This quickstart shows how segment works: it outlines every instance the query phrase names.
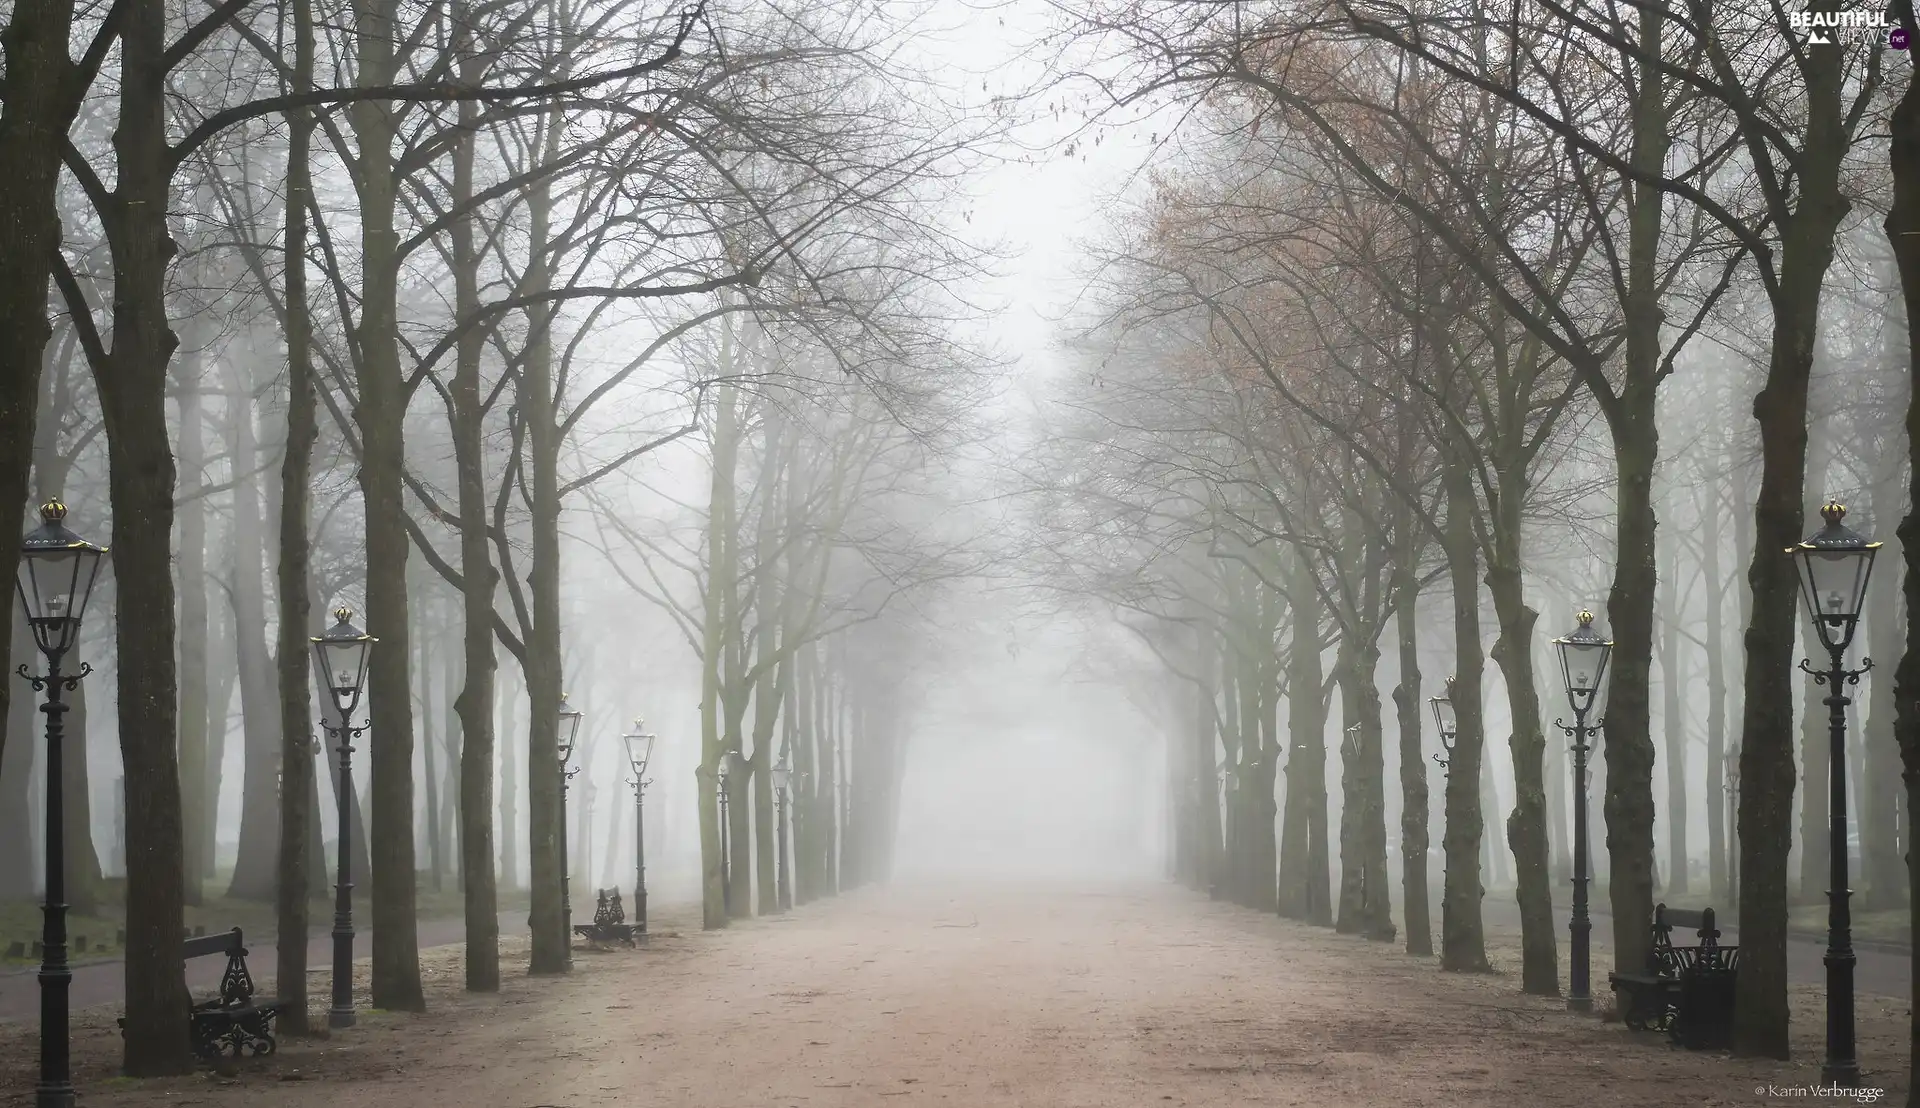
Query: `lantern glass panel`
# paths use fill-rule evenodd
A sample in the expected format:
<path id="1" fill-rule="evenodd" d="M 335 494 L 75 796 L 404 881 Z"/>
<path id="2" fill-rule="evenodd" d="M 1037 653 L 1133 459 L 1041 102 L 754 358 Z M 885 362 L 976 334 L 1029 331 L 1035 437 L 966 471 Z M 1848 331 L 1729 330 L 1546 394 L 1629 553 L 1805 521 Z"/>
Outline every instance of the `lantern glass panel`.
<path id="1" fill-rule="evenodd" d="M 1454 706 L 1450 698 L 1436 697 L 1430 700 L 1437 725 L 1442 734 L 1450 738 L 1457 732 L 1457 718 Z"/>
<path id="2" fill-rule="evenodd" d="M 635 730 L 625 736 L 630 760 L 637 774 L 645 771 L 645 766 L 649 763 L 656 736 L 652 734 L 644 733 L 637 720 Z"/>
<path id="3" fill-rule="evenodd" d="M 321 640 L 319 647 L 327 675 L 327 681 L 334 694 L 344 702 L 355 698 L 363 685 L 370 644 L 364 637 L 340 640 Z"/>
<path id="4" fill-rule="evenodd" d="M 106 550 L 83 539 L 64 527 L 65 508 L 56 501 L 41 507 L 43 524 L 23 537 L 16 573 L 16 592 L 37 646 L 47 654 L 61 654 L 72 648 Z"/>
<path id="5" fill-rule="evenodd" d="M 1797 551 L 1803 597 L 1822 641 L 1830 648 L 1844 645 L 1850 637 L 1850 627 L 1862 614 L 1875 548 L 1867 546 L 1838 549 L 1809 549 L 1804 546 Z"/>
<path id="6" fill-rule="evenodd" d="M 564 694 L 557 713 L 556 744 L 558 757 L 563 763 L 569 759 L 574 750 L 582 713 L 576 709 L 572 708 Z"/>
<path id="7" fill-rule="evenodd" d="M 69 613 L 74 581 L 79 565 L 79 554 L 68 549 L 22 557 L 19 564 L 19 580 L 23 600 L 30 618 L 41 619 L 65 618 Z"/>
<path id="8" fill-rule="evenodd" d="M 1560 652 L 1565 683 L 1571 702 L 1576 709 L 1583 711 L 1596 708 L 1604 693 L 1606 675 L 1612 644 L 1596 637 L 1590 641 L 1575 639 L 1559 639 L 1556 644 Z"/>

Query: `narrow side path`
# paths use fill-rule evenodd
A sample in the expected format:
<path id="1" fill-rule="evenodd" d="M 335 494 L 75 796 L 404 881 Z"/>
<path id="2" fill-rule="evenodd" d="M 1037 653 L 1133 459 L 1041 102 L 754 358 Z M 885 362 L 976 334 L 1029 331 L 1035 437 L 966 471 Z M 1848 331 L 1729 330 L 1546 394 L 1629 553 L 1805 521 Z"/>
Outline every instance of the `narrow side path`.
<path id="1" fill-rule="evenodd" d="M 639 951 L 579 952 L 570 978 L 528 979 L 521 952 L 499 996 L 469 998 L 457 990 L 457 947 L 436 953 L 429 979 L 446 983 L 424 1016 L 383 1013 L 332 1041 L 288 1043 L 279 1056 L 222 1078 L 85 1084 L 88 1108 L 187 1102 L 204 1107 L 351 1108 L 453 1104 L 468 1108 L 579 1108 L 609 1104 L 707 1108 L 1135 1108 L 1139 1106 L 1395 1108 L 1751 1106 L 1770 1102 L 1772 1090 L 1816 1083 L 1818 1019 L 1796 1010 L 1796 1063 L 1754 1062 L 1672 1049 L 1661 1039 L 1567 1013 L 1560 999 L 1521 996 L 1513 974 L 1453 975 L 1397 950 L 1157 886 L 1083 889 L 986 886 L 866 891 L 712 934 L 685 926 Z M 1876 1083 L 1890 1085 L 1905 1064 L 1904 1024 L 1885 1013 L 1863 1012 L 1861 1055 Z"/>
<path id="2" fill-rule="evenodd" d="M 1856 947 L 1856 991 L 1863 995 L 1903 1002 L 1909 1001 L 1912 989 L 1911 952 L 1887 945 L 1872 943 Z M 1787 942 L 1789 982 L 1824 987 L 1826 939 L 1792 934 Z M 1518 934 L 1521 916 L 1511 893 L 1490 894 L 1483 903 L 1483 918 L 1487 926 Z M 1570 940 L 1571 907 L 1555 904 L 1555 917 L 1564 957 L 1565 946 Z M 1612 916 L 1603 909 L 1591 912 L 1597 942 L 1611 939 Z M 1720 923 L 1721 943 L 1731 945 L 1739 943 L 1738 930 L 1729 924 Z M 1608 966 L 1595 961 L 1595 982 L 1600 994 L 1605 994 Z M 1682 928 L 1673 936 L 1676 943 L 1697 943 L 1697 935 Z"/>

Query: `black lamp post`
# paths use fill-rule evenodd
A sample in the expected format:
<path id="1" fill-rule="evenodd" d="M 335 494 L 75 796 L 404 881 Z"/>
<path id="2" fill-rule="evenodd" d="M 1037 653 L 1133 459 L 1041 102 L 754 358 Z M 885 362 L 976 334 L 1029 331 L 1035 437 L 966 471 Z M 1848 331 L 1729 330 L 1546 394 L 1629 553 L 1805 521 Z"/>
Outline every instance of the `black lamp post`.
<path id="1" fill-rule="evenodd" d="M 1358 723 L 1343 730 L 1342 741 L 1342 753 L 1345 758 L 1358 758 L 1361 753 L 1361 727 Z"/>
<path id="2" fill-rule="evenodd" d="M 791 773 L 783 763 L 772 770 L 776 823 L 776 900 L 778 910 L 784 912 L 792 908 L 790 878 L 788 863 L 787 798 Z"/>
<path id="3" fill-rule="evenodd" d="M 1571 953 L 1569 1009 L 1582 1012 L 1592 1011 L 1590 984 L 1590 858 L 1588 812 L 1588 757 L 1601 721 L 1588 724 L 1587 717 L 1604 694 L 1606 671 L 1613 643 L 1592 631 L 1593 613 L 1584 609 L 1578 613 L 1578 627 L 1569 635 L 1552 641 L 1560 656 L 1564 682 L 1575 721 L 1572 727 L 1557 719 L 1556 724 L 1572 741 L 1575 783 L 1573 863 L 1574 886 L 1570 932 Z"/>
<path id="4" fill-rule="evenodd" d="M 647 902 L 644 821 L 644 790 L 648 783 L 646 773 L 657 735 L 645 732 L 643 721 L 636 718 L 633 731 L 625 735 L 630 765 L 634 774 L 636 837 L 636 884 L 634 897 L 635 925 L 638 933 L 644 936 L 647 930 Z"/>
<path id="5" fill-rule="evenodd" d="M 1845 507 L 1830 499 L 1821 509 L 1824 528 L 1787 551 L 1796 561 L 1803 596 L 1816 633 L 1829 655 L 1827 670 L 1816 670 L 1803 658 L 1799 667 L 1828 689 L 1830 736 L 1830 848 L 1829 939 L 1825 962 L 1828 977 L 1826 1055 L 1822 1076 L 1825 1083 L 1855 1086 L 1860 1076 L 1855 1044 L 1854 989 L 1855 956 L 1851 945 L 1846 801 L 1845 708 L 1852 700 L 1842 693 L 1842 685 L 1857 685 L 1860 676 L 1872 668 L 1871 659 L 1864 659 L 1858 669 L 1847 669 L 1844 657 L 1858 627 L 1872 564 L 1880 546 L 1844 526 Z"/>
<path id="6" fill-rule="evenodd" d="M 1216 768 L 1216 795 L 1221 824 L 1221 860 L 1209 883 L 1209 897 L 1216 900 L 1229 893 L 1236 883 L 1234 844 L 1234 815 L 1232 801 L 1232 789 L 1233 781 L 1228 764 L 1223 760 Z"/>
<path id="7" fill-rule="evenodd" d="M 1449 676 L 1445 681 L 1446 693 L 1429 699 L 1429 703 L 1435 719 L 1442 752 L 1433 754 L 1432 759 L 1442 770 L 1444 778 L 1448 773 L 1457 735 L 1457 718 L 1451 696 L 1455 678 Z"/>
<path id="8" fill-rule="evenodd" d="M 720 828 L 720 845 L 723 900 L 723 913 L 728 919 L 732 918 L 731 901 L 728 780 L 731 754 L 722 756 L 717 776 L 716 795 Z"/>
<path id="9" fill-rule="evenodd" d="M 311 639 L 324 682 L 336 714 L 337 728 L 323 716 L 322 728 L 338 742 L 336 913 L 332 933 L 334 947 L 332 993 L 328 1019 L 330 1028 L 354 1027 L 356 1020 L 352 996 L 352 978 L 354 930 L 351 899 L 352 884 L 350 842 L 353 806 L 351 767 L 352 741 L 365 733 L 365 727 L 355 727 L 351 722 L 364 686 L 372 645 L 377 641 L 351 623 L 353 610 L 343 605 L 333 611 L 336 622 L 325 635 Z"/>
<path id="10" fill-rule="evenodd" d="M 43 961 L 38 975 L 41 994 L 41 1043 L 40 1076 L 36 1086 L 36 1108 L 72 1108 L 76 1099 L 71 1081 L 69 1049 L 69 997 L 71 974 L 67 961 L 66 906 L 64 902 L 63 715 L 69 709 L 60 694 L 73 691 L 92 670 L 84 662 L 73 675 L 61 674 L 61 661 L 72 648 L 106 548 L 88 542 L 65 527 L 66 507 L 54 498 L 41 507 L 42 524 L 23 538 L 16 576 L 16 590 L 35 643 L 48 664 L 45 677 L 34 676 L 26 662 L 16 672 L 46 698 L 41 710 L 46 715 L 45 896 L 43 907 Z"/>
<path id="11" fill-rule="evenodd" d="M 562 886 L 563 935 L 567 945 L 567 965 L 571 966 L 572 927 L 570 905 L 570 865 L 567 812 L 568 783 L 578 771 L 578 767 L 569 767 L 570 760 L 575 750 L 582 713 L 569 704 L 564 692 L 557 713 L 556 752 L 561 774 L 561 802 L 558 822 L 560 875 Z"/>

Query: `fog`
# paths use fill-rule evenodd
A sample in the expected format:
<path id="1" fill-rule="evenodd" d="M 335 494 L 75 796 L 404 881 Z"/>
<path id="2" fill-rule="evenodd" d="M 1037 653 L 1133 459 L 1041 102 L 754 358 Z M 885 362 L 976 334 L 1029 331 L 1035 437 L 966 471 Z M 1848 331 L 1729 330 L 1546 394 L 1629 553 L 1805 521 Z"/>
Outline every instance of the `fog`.
<path id="1" fill-rule="evenodd" d="M 23 534 L 0 713 L 0 948 L 63 973 L 65 912 L 126 974 L 128 1072 L 167 1072 L 183 1049 L 167 1022 L 180 929 L 240 927 L 272 946 L 295 1035 L 306 1029 L 308 953 L 338 911 L 375 936 L 368 999 L 389 1012 L 427 1007 L 421 952 L 459 946 L 465 990 L 498 992 L 504 964 L 558 977 L 614 892 L 700 935 L 869 902 L 896 888 L 1134 889 L 1144 915 L 1218 908 L 1379 943 L 1452 972 L 1506 971 L 1522 994 L 1557 997 L 1592 909 L 1617 969 L 1664 958 L 1654 906 L 1717 910 L 1744 944 L 1736 1030 L 1730 964 L 1711 1045 L 1784 1058 L 1809 942 L 1911 944 L 1910 826 L 1920 735 L 1895 675 L 1920 673 L 1913 483 L 1920 221 L 1906 27 L 1852 25 L 1822 53 L 1783 12 L 1411 9 L 1368 0 L 1297 4 L 714 0 L 426 5 L 236 0 L 209 17 L 145 0 L 135 16 L 8 7 L 0 215 L 12 268 L 0 281 L 0 498 Z M 59 69 L 15 50 L 37 26 L 97 47 Z M 1605 650 L 1604 680 L 1580 687 L 1572 649 Z"/>

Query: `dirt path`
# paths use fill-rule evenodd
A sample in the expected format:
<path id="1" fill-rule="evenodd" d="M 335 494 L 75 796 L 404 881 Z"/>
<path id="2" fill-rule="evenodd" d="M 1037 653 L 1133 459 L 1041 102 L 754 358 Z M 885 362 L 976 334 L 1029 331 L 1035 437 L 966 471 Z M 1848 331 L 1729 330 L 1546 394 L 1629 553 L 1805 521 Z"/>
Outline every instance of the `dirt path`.
<path id="1" fill-rule="evenodd" d="M 578 953 L 572 978 L 536 981 L 515 973 L 497 998 L 460 995 L 456 949 L 429 954 L 431 1013 L 417 1016 L 377 1013 L 335 1041 L 288 1042 L 280 1055 L 232 1073 L 136 1083 L 111 1080 L 110 1026 L 88 1029 L 82 1105 L 326 1108 L 585 1108 L 604 1105 L 691 1108 L 898 1108 L 939 1103 L 972 1108 L 1121 1108 L 1152 1105 L 1515 1108 L 1764 1104 L 1817 1080 L 1817 1064 L 1762 1063 L 1689 1053 L 1565 1011 L 1561 1001 L 1519 996 L 1512 976 L 1459 977 L 1388 948 L 1156 887 L 1078 891 L 971 887 L 865 892 L 717 933 L 665 933 L 642 952 Z M 1904 1063 L 1904 1011 L 1863 1003 L 1862 1056 L 1881 1084 Z M 27 1039 L 2 1039 L 5 1092 L 23 1103 L 32 1081 Z M 1818 1006 L 1795 1014 L 1801 1058 L 1817 1058 Z"/>

